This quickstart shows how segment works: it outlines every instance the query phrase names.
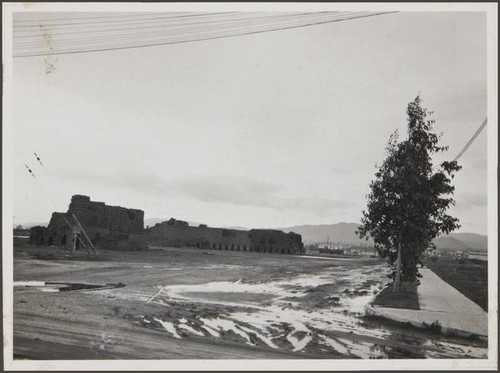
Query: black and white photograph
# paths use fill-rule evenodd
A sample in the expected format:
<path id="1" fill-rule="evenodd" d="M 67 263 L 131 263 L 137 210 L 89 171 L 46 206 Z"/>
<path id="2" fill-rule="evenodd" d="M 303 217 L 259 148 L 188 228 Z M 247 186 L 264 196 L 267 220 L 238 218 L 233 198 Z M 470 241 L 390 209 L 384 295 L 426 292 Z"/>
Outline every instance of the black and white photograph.
<path id="1" fill-rule="evenodd" d="M 3 354 L 5 370 L 310 370 L 498 369 L 497 212 L 498 132 L 497 3 L 68 3 L 3 3 L 3 101 L 2 152 Z"/>

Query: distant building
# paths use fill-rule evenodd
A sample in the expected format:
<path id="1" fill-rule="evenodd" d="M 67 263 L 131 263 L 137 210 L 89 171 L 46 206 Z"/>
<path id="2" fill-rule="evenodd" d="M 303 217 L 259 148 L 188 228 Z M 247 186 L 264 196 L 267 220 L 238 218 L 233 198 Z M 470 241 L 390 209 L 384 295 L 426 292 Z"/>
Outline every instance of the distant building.
<path id="1" fill-rule="evenodd" d="M 91 201 L 89 196 L 73 195 L 67 212 L 54 212 L 47 228 L 43 227 L 32 227 L 30 235 L 30 243 L 36 244 L 71 246 L 70 240 L 76 234 L 76 248 L 80 248 L 81 235 L 86 234 L 93 244 L 105 249 L 133 250 L 146 248 L 146 244 L 144 232 L 144 214 L 142 210 L 107 205 L 102 202 Z M 85 232 L 75 233 L 79 228 L 80 223 Z"/>
<path id="2" fill-rule="evenodd" d="M 474 259 L 483 261 L 487 261 L 487 253 L 479 252 L 469 252 L 468 254 L 468 258 L 470 259 Z"/>
<path id="3" fill-rule="evenodd" d="M 183 224 L 172 224 L 176 219 L 171 219 L 168 221 L 157 224 L 147 230 L 147 242 L 154 245 L 179 247 L 188 246 L 204 249 L 257 252 L 262 253 L 297 254 L 302 254 L 304 251 L 301 235 L 293 233 L 287 233 L 277 230 L 255 229 L 248 231 L 220 228 L 213 228 L 202 225 L 196 227 Z"/>
<path id="4" fill-rule="evenodd" d="M 144 214 L 142 210 L 107 205 L 102 202 L 91 201 L 90 197 L 82 195 L 73 195 L 67 212 L 54 212 L 49 223 L 48 227 L 33 227 L 30 231 L 30 243 L 39 245 L 62 246 L 79 249 L 87 237 L 91 243 L 102 249 L 134 250 L 147 248 L 147 244 L 178 247 L 187 246 L 217 250 L 247 251 L 263 253 L 300 254 L 305 253 L 301 235 L 292 232 L 288 233 L 277 230 L 253 229 L 249 231 L 220 228 L 212 228 L 202 223 L 197 227 L 189 226 L 188 222 L 173 218 L 148 228 L 144 230 Z"/>

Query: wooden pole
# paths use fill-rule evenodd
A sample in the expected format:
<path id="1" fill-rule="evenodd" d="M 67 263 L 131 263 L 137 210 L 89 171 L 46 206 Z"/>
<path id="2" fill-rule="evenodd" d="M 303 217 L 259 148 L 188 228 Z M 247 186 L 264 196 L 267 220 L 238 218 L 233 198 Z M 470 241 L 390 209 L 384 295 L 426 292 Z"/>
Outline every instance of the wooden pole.
<path id="1" fill-rule="evenodd" d="M 396 265 L 396 272 L 394 284 L 394 292 L 399 292 L 400 288 L 401 276 L 401 263 L 402 259 L 401 257 L 402 253 L 401 252 L 401 245 L 402 235 L 400 232 L 398 242 L 398 253 Z"/>
<path id="2" fill-rule="evenodd" d="M 76 239 L 78 239 L 84 248 L 89 254 L 93 254 L 93 253 L 90 249 L 84 242 L 79 235 L 76 235 Z"/>
<path id="3" fill-rule="evenodd" d="M 82 232 L 87 240 L 89 245 L 92 249 L 95 255 L 98 255 L 98 253 L 91 241 L 87 234 L 85 230 L 77 218 L 73 213 L 72 215 L 77 223 L 80 227 L 82 231 Z"/>

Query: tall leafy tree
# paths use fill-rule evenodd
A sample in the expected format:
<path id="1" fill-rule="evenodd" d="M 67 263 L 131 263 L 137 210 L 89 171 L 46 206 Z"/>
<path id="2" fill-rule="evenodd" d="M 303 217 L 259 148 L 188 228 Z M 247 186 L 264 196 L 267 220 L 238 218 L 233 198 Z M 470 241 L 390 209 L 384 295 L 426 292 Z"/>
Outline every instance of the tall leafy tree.
<path id="1" fill-rule="evenodd" d="M 399 292 L 401 280 L 408 282 L 418 281 L 421 276 L 418 272 L 418 267 L 427 248 L 432 246 L 432 240 L 441 233 L 448 233 L 459 227 L 458 219 L 446 214 L 449 207 L 455 203 L 452 197 L 455 188 L 451 183 L 455 172 L 462 168 L 455 162 L 443 162 L 437 167 L 433 167 L 432 158 L 433 154 L 446 151 L 448 146 L 439 146 L 439 136 L 431 131 L 435 121 L 428 118 L 433 114 L 421 106 L 421 100 L 418 95 L 413 102 L 409 103 L 407 110 L 408 122 L 408 134 L 406 140 L 400 141 L 397 130 L 390 138 L 386 149 L 387 157 L 376 172 L 375 179 L 370 183 L 371 191 L 367 198 L 367 209 L 362 214 L 361 225 L 357 232 L 360 237 L 371 237 L 380 256 L 387 259 L 389 265 L 392 269 L 391 277 L 394 281 L 394 290 Z"/>

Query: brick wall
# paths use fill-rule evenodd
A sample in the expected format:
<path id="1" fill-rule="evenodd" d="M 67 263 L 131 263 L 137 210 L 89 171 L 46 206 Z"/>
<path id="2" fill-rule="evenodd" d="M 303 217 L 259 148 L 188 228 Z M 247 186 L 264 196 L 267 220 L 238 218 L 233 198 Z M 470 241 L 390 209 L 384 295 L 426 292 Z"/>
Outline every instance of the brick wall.
<path id="1" fill-rule="evenodd" d="M 147 242 L 153 245 L 178 247 L 185 246 L 189 246 L 203 248 L 249 251 L 251 246 L 251 241 L 247 233 L 248 232 L 229 229 L 211 228 L 204 226 L 198 227 L 179 225 L 172 225 L 165 222 L 156 225 L 148 229 L 147 236 Z"/>
<path id="2" fill-rule="evenodd" d="M 300 235 L 293 233 L 287 233 L 277 230 L 252 230 L 248 231 L 229 229 L 207 227 L 203 225 L 198 227 L 172 225 L 167 222 L 163 222 L 155 225 L 147 230 L 147 240 L 149 244 L 160 246 L 180 247 L 185 246 L 196 247 L 206 249 L 222 250 L 245 251 L 251 251 L 286 254 L 303 253 L 304 248 Z"/>
<path id="3" fill-rule="evenodd" d="M 66 213 L 53 212 L 52 216 L 44 238 L 44 243 L 48 245 L 68 245 L 71 234 L 71 226 L 77 224 L 72 215 L 76 216 L 78 220 L 93 243 L 105 249 L 113 248 L 122 249 L 144 249 L 146 245 L 144 238 L 144 211 L 136 209 L 129 209 L 118 206 L 109 206 L 101 202 L 90 201 L 90 197 L 81 195 L 74 195 Z"/>
<path id="4" fill-rule="evenodd" d="M 106 230 L 112 235 L 120 236 L 132 234 L 138 234 L 143 233 L 144 227 L 144 211 L 136 209 L 130 209 L 118 206 L 109 206 L 101 202 L 90 201 L 90 197 L 79 195 L 74 195 L 68 209 L 68 213 L 76 216 L 85 229 L 90 228 L 97 228 L 102 234 Z"/>

